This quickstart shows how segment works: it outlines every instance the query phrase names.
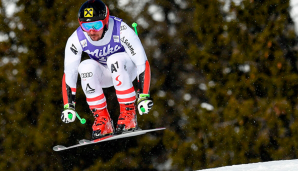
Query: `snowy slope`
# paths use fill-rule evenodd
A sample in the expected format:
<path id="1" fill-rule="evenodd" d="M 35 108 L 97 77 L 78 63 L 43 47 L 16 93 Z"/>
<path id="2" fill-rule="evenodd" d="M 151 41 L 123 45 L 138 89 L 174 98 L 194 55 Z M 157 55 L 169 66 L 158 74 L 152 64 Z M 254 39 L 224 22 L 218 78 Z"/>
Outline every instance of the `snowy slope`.
<path id="1" fill-rule="evenodd" d="M 227 166 L 218 168 L 199 170 L 202 171 L 298 171 L 298 160 L 281 160 L 279 161 L 263 162 L 258 163 L 246 164 L 239 165 Z"/>

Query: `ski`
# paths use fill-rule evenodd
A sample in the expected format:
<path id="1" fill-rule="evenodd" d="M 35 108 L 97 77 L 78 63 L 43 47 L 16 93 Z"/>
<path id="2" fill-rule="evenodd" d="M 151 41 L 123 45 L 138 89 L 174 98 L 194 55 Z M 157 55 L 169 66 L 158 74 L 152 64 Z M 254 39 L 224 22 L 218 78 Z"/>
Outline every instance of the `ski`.
<path id="1" fill-rule="evenodd" d="M 67 146 L 60 145 L 57 145 L 53 147 L 53 150 L 56 151 L 61 151 L 74 148 L 83 146 L 87 145 L 94 144 L 102 142 L 114 140 L 118 139 L 131 137 L 145 134 L 149 132 L 157 131 L 167 129 L 165 128 L 155 128 L 157 129 L 140 130 L 136 130 L 132 132 L 123 133 L 118 135 L 111 135 L 101 138 L 94 140 L 89 140 L 83 139 L 78 142 L 80 143 L 72 146 L 65 147 Z"/>

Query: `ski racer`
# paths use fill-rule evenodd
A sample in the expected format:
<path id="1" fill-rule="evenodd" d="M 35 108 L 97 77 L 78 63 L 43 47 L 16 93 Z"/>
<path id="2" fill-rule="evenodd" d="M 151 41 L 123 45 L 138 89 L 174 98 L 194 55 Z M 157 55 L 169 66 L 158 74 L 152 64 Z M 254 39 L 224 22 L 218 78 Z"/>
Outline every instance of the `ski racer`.
<path id="1" fill-rule="evenodd" d="M 64 72 L 62 83 L 62 90 L 64 106 L 64 110 L 61 115 L 62 121 L 66 123 L 73 122 L 76 116 L 75 105 L 76 86 L 78 75 L 79 74 L 81 78 L 81 85 L 90 109 L 94 115 L 95 119 L 92 129 L 92 140 L 97 139 L 114 133 L 119 134 L 124 132 L 138 129 L 136 110 L 136 105 L 138 110 L 139 114 L 148 114 L 153 105 L 152 99 L 150 97 L 149 90 L 151 77 L 150 66 L 143 47 L 137 35 L 122 19 L 109 15 L 109 8 L 100 0 L 88 0 L 80 8 L 78 14 L 78 20 L 80 25 L 68 39 L 65 49 Z M 120 114 L 117 123 L 116 130 L 114 130 L 114 125 L 107 109 L 106 97 L 103 92 L 103 88 L 111 87 L 114 86 L 117 98 L 120 105 Z M 135 90 L 132 83 L 137 76 L 138 84 L 137 99 Z M 81 62 L 82 51 L 87 53 L 90 58 Z M 67 117 L 71 113 L 73 117 Z"/>

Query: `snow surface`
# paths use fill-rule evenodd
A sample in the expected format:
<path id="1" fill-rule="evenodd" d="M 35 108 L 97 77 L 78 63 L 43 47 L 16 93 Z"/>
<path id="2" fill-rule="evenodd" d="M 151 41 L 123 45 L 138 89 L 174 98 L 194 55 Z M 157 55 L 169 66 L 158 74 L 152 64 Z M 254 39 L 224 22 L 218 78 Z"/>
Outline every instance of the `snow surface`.
<path id="1" fill-rule="evenodd" d="M 208 169 L 200 170 L 201 171 L 298 171 L 298 160 L 282 160 L 278 161 L 264 162 L 247 164 L 237 165 L 228 166 L 217 168 Z"/>

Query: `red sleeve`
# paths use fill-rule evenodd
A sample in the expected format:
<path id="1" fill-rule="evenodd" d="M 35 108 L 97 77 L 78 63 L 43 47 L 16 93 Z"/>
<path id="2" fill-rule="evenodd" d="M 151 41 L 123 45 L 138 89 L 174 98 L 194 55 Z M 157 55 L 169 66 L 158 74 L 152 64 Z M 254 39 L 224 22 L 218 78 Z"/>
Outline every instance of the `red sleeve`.
<path id="1" fill-rule="evenodd" d="M 67 85 L 65 79 L 66 75 L 64 73 L 62 81 L 62 89 L 63 101 L 64 105 L 68 103 L 74 104 L 75 102 L 75 100 L 76 88 L 72 88 Z"/>
<path id="2" fill-rule="evenodd" d="M 139 91 L 139 93 L 148 94 L 149 94 L 150 84 L 151 78 L 151 74 L 150 65 L 148 61 L 148 59 L 145 64 L 145 71 L 139 75 L 138 85 Z"/>

